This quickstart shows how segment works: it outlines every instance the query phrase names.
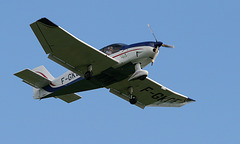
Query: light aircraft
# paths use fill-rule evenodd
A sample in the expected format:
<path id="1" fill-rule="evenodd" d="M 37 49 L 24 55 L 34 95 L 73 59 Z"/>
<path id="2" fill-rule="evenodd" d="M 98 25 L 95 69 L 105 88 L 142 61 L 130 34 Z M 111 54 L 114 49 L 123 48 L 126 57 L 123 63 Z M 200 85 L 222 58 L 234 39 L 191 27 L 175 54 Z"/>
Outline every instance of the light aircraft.
<path id="1" fill-rule="evenodd" d="M 158 107 L 179 107 L 194 101 L 194 100 L 175 92 L 148 78 L 148 71 L 141 69 L 154 62 L 159 52 L 159 47 L 166 47 L 173 48 L 173 46 L 167 45 L 157 40 L 149 25 L 149 27 L 156 41 L 144 42 L 127 45 L 118 43 L 107 46 L 99 50 L 80 40 L 62 28 L 46 18 L 41 18 L 30 25 L 33 31 L 48 57 L 48 58 L 70 70 L 57 78 L 54 78 L 47 70 L 44 66 L 40 66 L 31 70 L 28 68 L 14 74 L 26 83 L 33 86 L 33 97 L 36 99 L 41 99 L 53 97 L 58 98 L 68 103 L 72 102 L 81 98 L 82 97 L 75 93 L 105 87 L 112 93 L 143 109 L 147 106 Z"/>

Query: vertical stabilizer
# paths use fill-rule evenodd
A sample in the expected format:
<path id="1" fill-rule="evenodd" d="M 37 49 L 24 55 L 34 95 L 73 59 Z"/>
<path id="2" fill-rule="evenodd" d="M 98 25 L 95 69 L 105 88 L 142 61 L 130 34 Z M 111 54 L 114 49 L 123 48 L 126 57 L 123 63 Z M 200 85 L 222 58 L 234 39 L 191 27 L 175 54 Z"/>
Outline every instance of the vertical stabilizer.
<path id="1" fill-rule="evenodd" d="M 55 79 L 43 65 L 41 66 L 40 66 L 36 68 L 32 69 L 34 70 L 31 70 L 38 74 L 47 79 L 51 81 Z"/>
<path id="2" fill-rule="evenodd" d="M 32 69 L 34 70 L 31 70 L 43 77 L 51 81 L 53 81 L 55 79 L 46 68 L 42 65 L 43 66 L 40 66 L 36 68 Z M 37 88 L 33 87 L 33 98 L 36 99 L 40 99 L 45 96 L 49 94 L 51 93 L 44 90 L 41 88 Z"/>

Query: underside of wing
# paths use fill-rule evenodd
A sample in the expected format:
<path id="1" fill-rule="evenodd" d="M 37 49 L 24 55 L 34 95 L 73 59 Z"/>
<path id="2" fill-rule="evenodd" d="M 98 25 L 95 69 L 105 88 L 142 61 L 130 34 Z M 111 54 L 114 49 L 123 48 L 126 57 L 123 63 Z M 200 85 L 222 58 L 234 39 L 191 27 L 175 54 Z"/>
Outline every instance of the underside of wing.
<path id="1" fill-rule="evenodd" d="M 143 108 L 146 106 L 159 107 L 179 107 L 195 101 L 185 96 L 175 92 L 150 79 L 151 78 L 147 78 L 143 81 L 139 80 L 129 81 L 126 79 L 120 82 L 111 85 L 106 88 L 110 88 L 110 92 L 126 100 L 130 100 L 130 94 L 128 90 L 130 86 L 131 87 L 133 88 L 133 92 L 132 94 L 137 97 L 138 100 L 136 104 L 138 107 Z"/>
<path id="2" fill-rule="evenodd" d="M 92 65 L 93 69 L 93 74 L 96 75 L 103 71 L 104 70 L 118 63 L 118 62 L 100 51 L 80 40 L 69 33 L 60 27 L 45 18 L 43 18 L 35 22 L 30 25 L 35 34 L 42 46 L 46 53 L 49 54 L 49 58 L 52 60 L 78 74 L 82 77 L 87 70 L 88 65 Z"/>

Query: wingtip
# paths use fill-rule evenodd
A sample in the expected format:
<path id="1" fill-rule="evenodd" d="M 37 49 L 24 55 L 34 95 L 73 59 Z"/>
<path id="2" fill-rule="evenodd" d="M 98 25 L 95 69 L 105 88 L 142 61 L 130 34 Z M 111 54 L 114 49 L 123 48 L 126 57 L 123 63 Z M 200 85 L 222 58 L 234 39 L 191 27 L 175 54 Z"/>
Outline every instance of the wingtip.
<path id="1" fill-rule="evenodd" d="M 187 102 L 195 102 L 197 101 L 190 98 L 189 99 L 188 97 Z"/>
<path id="2" fill-rule="evenodd" d="M 57 25 L 46 18 L 45 17 L 40 19 L 37 21 L 45 24 L 49 26 L 58 27 L 58 25 Z"/>

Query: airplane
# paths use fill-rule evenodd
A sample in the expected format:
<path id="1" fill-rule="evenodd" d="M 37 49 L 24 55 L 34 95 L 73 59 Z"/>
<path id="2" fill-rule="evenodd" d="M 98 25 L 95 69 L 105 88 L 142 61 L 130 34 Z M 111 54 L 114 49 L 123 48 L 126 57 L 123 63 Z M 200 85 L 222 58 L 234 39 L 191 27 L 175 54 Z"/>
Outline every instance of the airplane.
<path id="1" fill-rule="evenodd" d="M 154 81 L 148 77 L 148 71 L 141 69 L 150 64 L 153 64 L 159 52 L 159 47 L 164 47 L 173 48 L 174 46 L 165 44 L 157 40 L 150 26 L 148 25 L 156 41 L 151 41 L 136 43 L 128 45 L 119 43 L 109 45 L 99 50 L 82 41 L 46 18 L 42 18 L 29 25 L 30 26 L 44 50 L 47 55 L 48 53 L 48 58 L 70 70 L 57 78 L 53 77 L 44 66 L 40 66 L 31 70 L 28 68 L 14 74 L 16 76 L 22 79 L 26 83 L 33 87 L 33 99 L 43 99 L 52 97 L 60 99 L 68 103 L 75 101 L 82 97 L 75 93 L 80 92 L 106 87 L 109 91 L 109 92 L 120 97 L 125 100 L 143 109 L 147 106 L 152 107 L 180 107 L 184 105 L 196 101 L 192 99 L 173 91 Z"/>

